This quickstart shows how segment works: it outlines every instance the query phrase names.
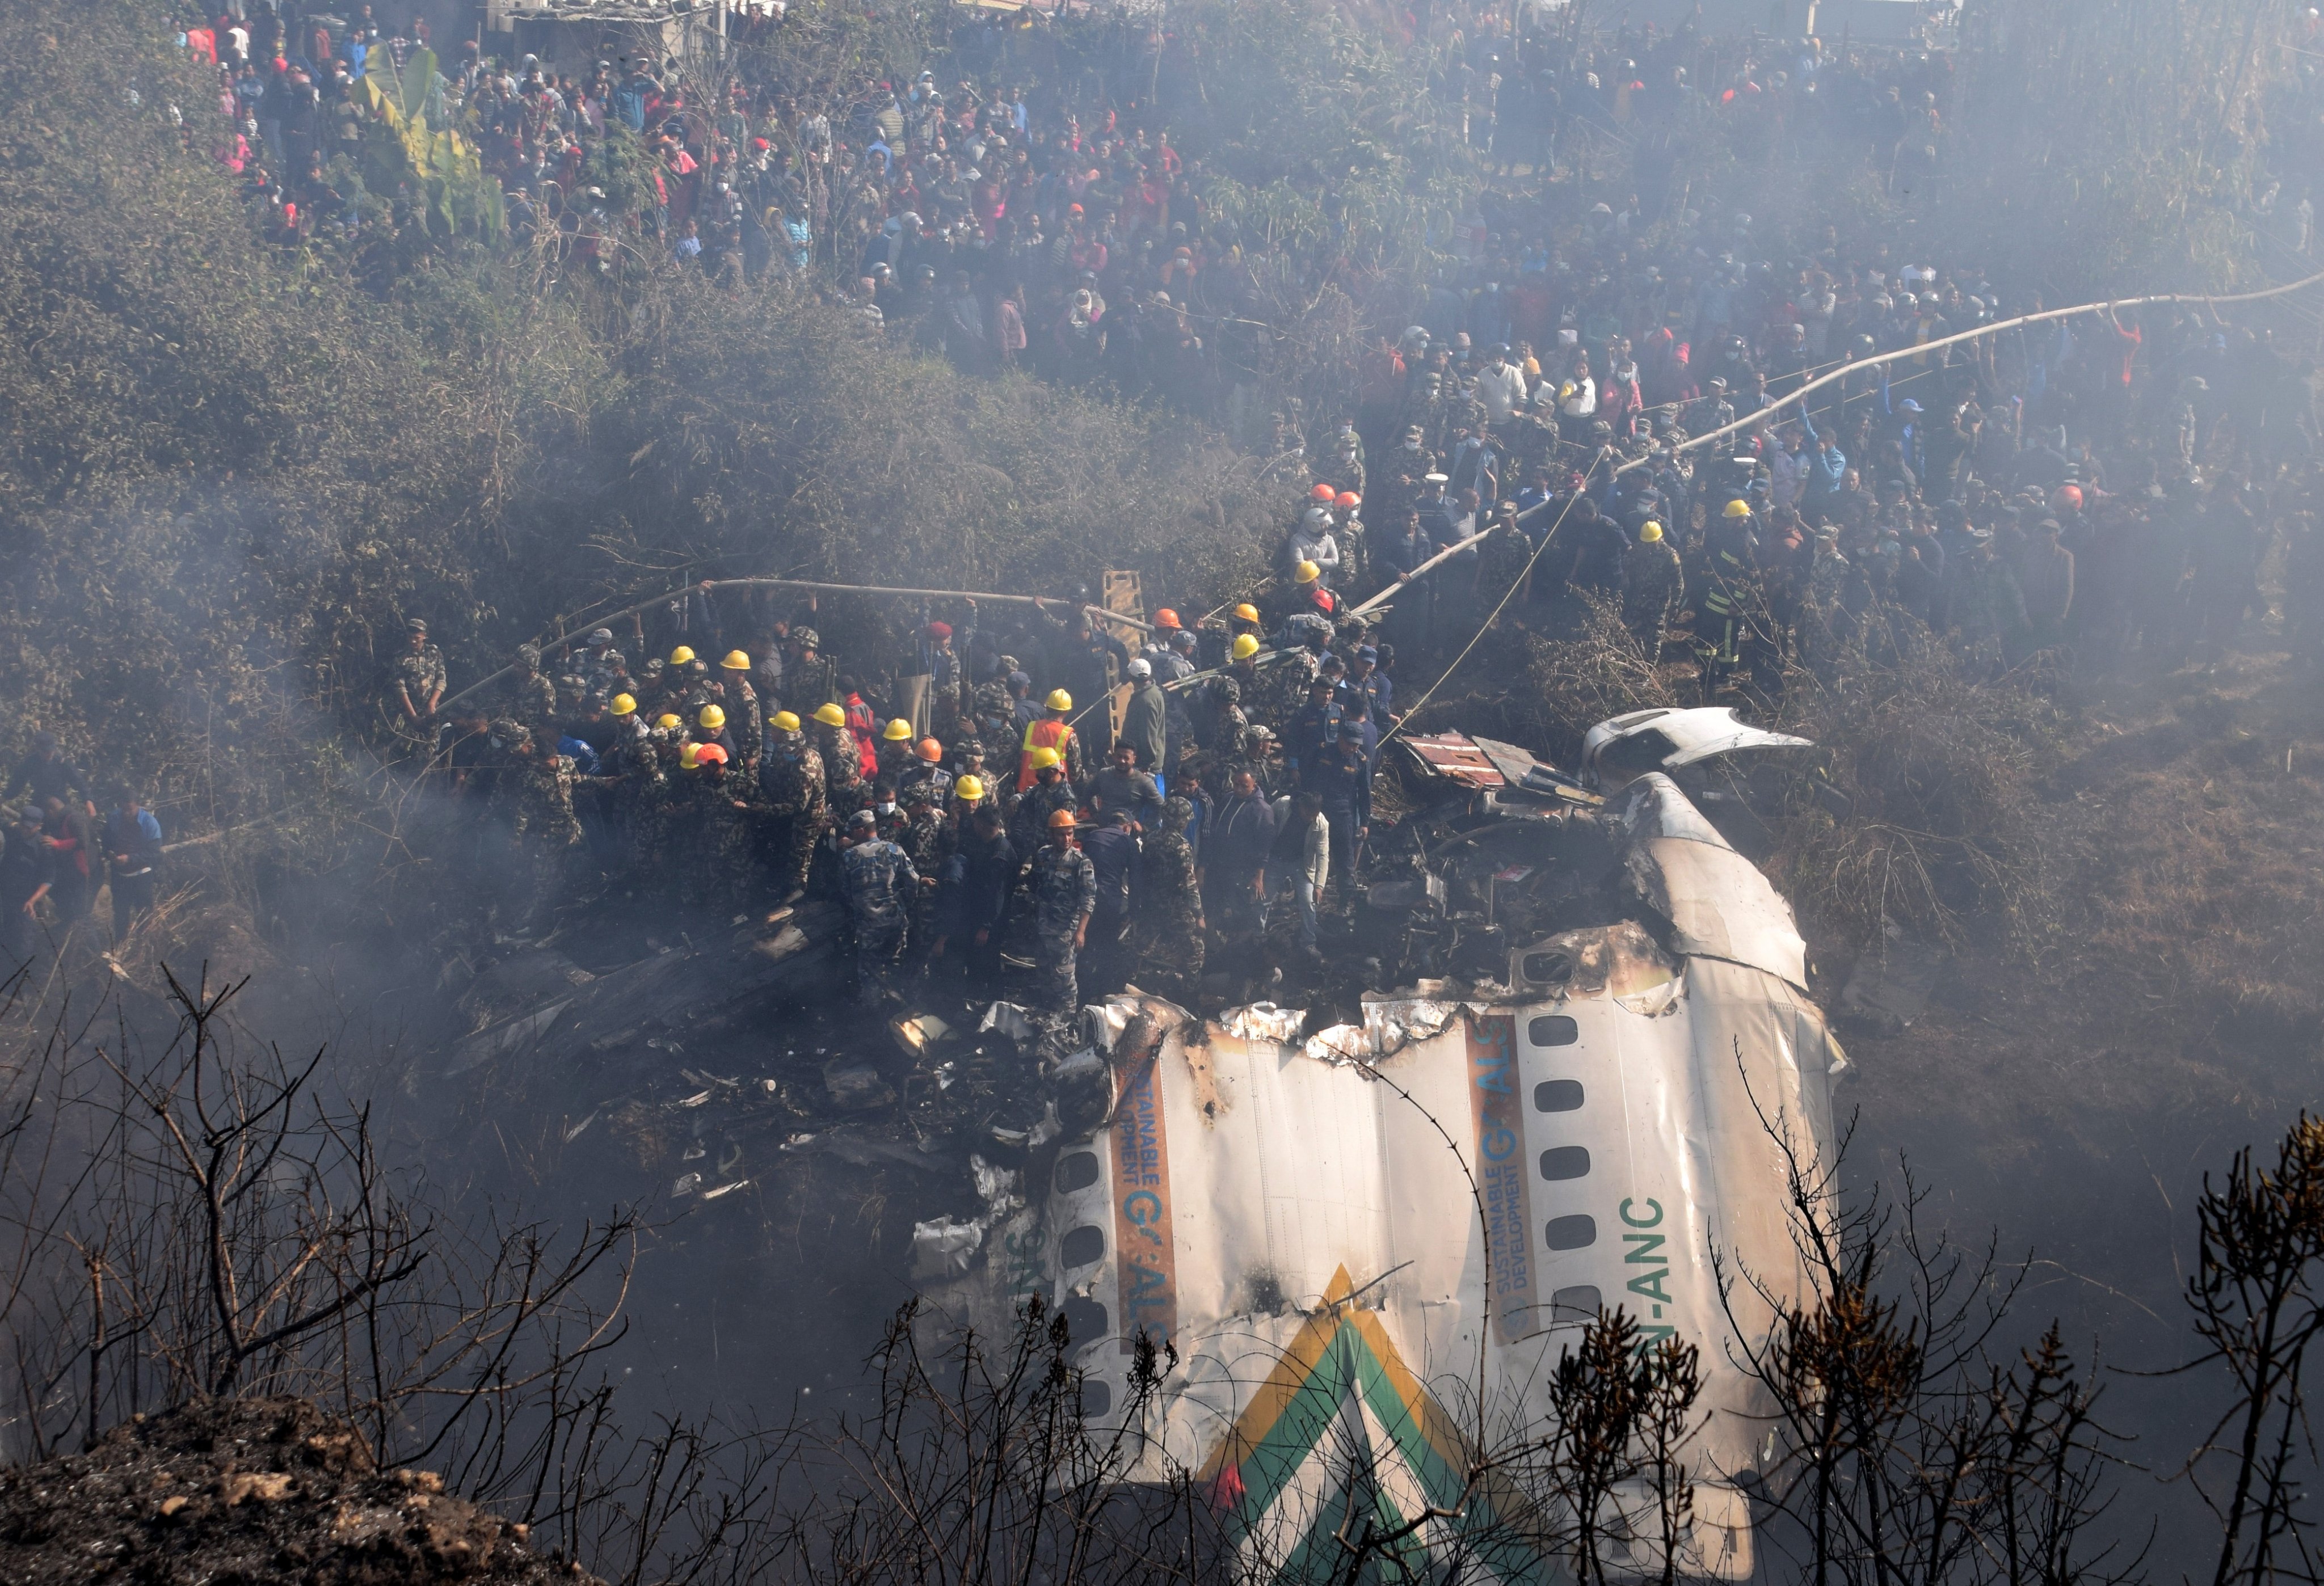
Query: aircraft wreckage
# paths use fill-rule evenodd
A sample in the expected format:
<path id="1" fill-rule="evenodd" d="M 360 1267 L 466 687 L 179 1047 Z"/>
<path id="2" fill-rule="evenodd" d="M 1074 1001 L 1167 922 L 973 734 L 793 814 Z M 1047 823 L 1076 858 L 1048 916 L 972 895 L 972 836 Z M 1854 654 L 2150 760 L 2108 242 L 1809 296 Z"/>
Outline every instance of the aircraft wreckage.
<path id="1" fill-rule="evenodd" d="M 620 1103 L 687 1145 L 670 1193 L 706 1203 L 748 1184 L 775 1156 L 820 1150 L 844 1161 L 967 1180 L 975 1194 L 915 1227 L 913 1277 L 941 1315 L 998 1334 L 1034 1295 L 1063 1314 L 1091 1427 L 1133 1439 L 1136 1481 L 1191 1472 L 1289 1580 L 1358 1499 L 1446 1559 L 1463 1550 L 1502 1580 L 1563 1578 L 1550 1556 L 1475 1542 L 1527 1500 L 1477 1469 L 1476 1427 L 1542 1425 L 1555 1363 L 1602 1307 L 1627 1309 L 1643 1335 L 1697 1344 L 1703 1384 L 1688 1457 L 1695 1489 L 1681 1572 L 1740 1581 L 1754 1568 L 1748 1489 L 1781 1461 L 1769 1400 L 1739 1362 L 1760 1348 L 1780 1305 L 1812 1297 L 1791 1186 L 1820 1181 L 1832 1148 L 1831 1087 L 1846 1061 L 1808 992 L 1805 949 L 1786 903 L 1686 794 L 1717 766 L 1733 800 L 1754 756 L 1809 747 L 1707 710 L 1618 719 L 1593 732 L 1582 779 L 1510 745 L 1451 734 L 1405 742 L 1410 813 L 1374 862 L 1354 962 L 1397 976 L 1331 1018 L 1261 1001 L 1204 1018 L 1133 989 L 1047 1029 L 1005 1001 L 974 1020 L 906 1016 L 890 1026 L 905 1064 L 799 1054 L 793 1079 L 718 1076 L 685 1056 L 830 974 L 835 920 L 815 909 L 598 977 L 537 959 L 503 964 L 499 1007 L 455 1058 L 464 1067 L 530 1048 L 589 1055 L 602 1091 L 648 1072 Z M 1141 1396 L 1130 1380 L 1139 1335 L 1169 1346 L 1160 1383 Z M 734 993 L 709 1006 L 695 993 L 701 958 L 721 961 Z M 1631 1572 L 1662 1572 L 1644 1538 L 1631 1545 Z"/>

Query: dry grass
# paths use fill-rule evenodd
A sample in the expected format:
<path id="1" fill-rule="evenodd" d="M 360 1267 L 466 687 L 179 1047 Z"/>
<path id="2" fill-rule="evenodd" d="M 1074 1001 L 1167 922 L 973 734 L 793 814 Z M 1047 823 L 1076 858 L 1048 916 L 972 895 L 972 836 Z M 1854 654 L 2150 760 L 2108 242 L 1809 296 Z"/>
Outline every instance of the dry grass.
<path id="1" fill-rule="evenodd" d="M 1922 650 L 1879 667 L 1858 658 L 1827 683 L 1803 670 L 1791 676 L 1779 725 L 1822 745 L 1821 778 L 1845 798 L 1845 816 L 1808 779 L 1793 787 L 1776 864 L 1798 909 L 1816 924 L 1858 941 L 1872 939 L 1886 921 L 1959 945 L 1998 926 L 2015 945 L 2037 947 L 2054 934 L 2055 864 L 2041 838 L 2039 777 L 2060 755 L 2070 725 L 2023 676 L 1983 680 L 1941 652 Z"/>

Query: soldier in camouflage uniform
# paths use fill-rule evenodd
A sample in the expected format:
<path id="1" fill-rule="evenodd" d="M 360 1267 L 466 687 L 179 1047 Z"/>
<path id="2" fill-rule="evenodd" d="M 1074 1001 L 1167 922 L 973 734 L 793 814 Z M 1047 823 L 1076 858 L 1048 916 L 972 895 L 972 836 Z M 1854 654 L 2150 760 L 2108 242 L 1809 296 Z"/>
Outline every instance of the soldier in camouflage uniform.
<path id="1" fill-rule="evenodd" d="M 947 801 L 932 784 L 922 782 L 904 791 L 899 798 L 905 822 L 897 841 L 917 872 L 925 878 L 938 877 L 957 842 Z M 930 938 L 929 924 L 934 898 L 933 889 L 924 889 L 912 899 L 910 909 L 910 940 L 916 954 L 923 950 Z"/>
<path id="2" fill-rule="evenodd" d="M 1232 675 L 1221 675 L 1202 684 L 1204 714 L 1197 721 L 1197 742 L 1214 754 L 1231 756 L 1237 752 L 1244 733 L 1251 724 L 1242 706 L 1243 685 Z"/>
<path id="3" fill-rule="evenodd" d="M 1194 1009 L 1204 964 L 1205 924 L 1196 881 L 1194 857 L 1184 833 L 1194 813 L 1190 800 L 1173 795 L 1164 805 L 1159 834 L 1147 842 L 1143 856 L 1143 894 L 1145 904 L 1139 921 L 1139 983 Z"/>
<path id="4" fill-rule="evenodd" d="M 837 698 L 839 670 L 835 659 L 821 654 L 819 633 L 810 626 L 793 629 L 791 638 L 797 650 L 796 657 L 785 664 L 783 701 L 803 716 L 811 713 L 820 703 Z"/>
<path id="5" fill-rule="evenodd" d="M 1015 699 L 1009 684 L 1009 675 L 1020 669 L 1014 656 L 1000 656 L 996 674 L 974 688 L 971 706 L 978 736 L 1006 744 L 1017 742 L 1018 735 L 1015 725 Z"/>
<path id="6" fill-rule="evenodd" d="M 844 818 L 864 806 L 869 791 L 862 775 L 857 743 L 846 726 L 843 710 L 835 704 L 827 703 L 816 712 L 816 746 L 824 767 L 826 806 Z"/>
<path id="7" fill-rule="evenodd" d="M 383 711 L 395 735 L 414 751 L 428 747 L 434 732 L 434 713 L 447 687 L 447 675 L 441 653 L 429 640 L 426 621 L 413 618 L 407 621 L 407 650 L 394 660 L 383 701 Z"/>
<path id="8" fill-rule="evenodd" d="M 857 974 L 857 1001 L 865 1008 L 875 1006 L 902 947 L 909 907 L 921 888 L 919 875 L 901 848 L 877 836 L 875 816 L 863 810 L 852 818 L 841 862 L 841 889 L 854 930 Z"/>
<path id="9" fill-rule="evenodd" d="M 1048 763 L 1037 770 L 1035 783 L 1019 797 L 1010 819 L 1009 831 L 1012 845 L 1021 854 L 1033 853 L 1045 841 L 1050 817 L 1058 811 L 1073 812 L 1078 800 L 1061 764 Z M 1036 753 L 1054 754 L 1054 751 L 1044 751 Z"/>
<path id="10" fill-rule="evenodd" d="M 1651 664 L 1659 657 L 1671 616 L 1679 605 L 1683 585 L 1680 558 L 1658 522 L 1650 521 L 1643 524 L 1624 555 L 1623 622 Z"/>
<path id="11" fill-rule="evenodd" d="M 678 772 L 671 800 L 674 823 L 694 863 L 690 868 L 694 894 L 722 909 L 750 906 L 756 890 L 760 828 L 767 809 L 754 785 L 742 779 L 729 779 L 724 746 L 706 743 L 694 747 L 696 764 Z"/>
<path id="12" fill-rule="evenodd" d="M 582 841 L 582 830 L 573 806 L 574 761 L 537 746 L 530 728 L 505 717 L 492 724 L 491 732 L 510 756 L 513 779 L 512 834 L 530 882 L 524 917 L 528 923 L 536 918 L 561 884 L 569 851 Z"/>
<path id="13" fill-rule="evenodd" d="M 1293 636 L 1300 641 L 1296 649 L 1278 656 L 1260 676 L 1264 697 L 1255 708 L 1260 718 L 1281 729 L 1305 705 L 1312 683 L 1320 676 L 1320 646 L 1311 642 L 1315 634 L 1328 640 L 1329 629 L 1321 619 L 1304 615 L 1295 619 Z"/>
<path id="14" fill-rule="evenodd" d="M 627 689 L 631 681 L 624 655 L 613 646 L 613 636 L 610 629 L 600 627 L 587 634 L 585 649 L 570 659 L 568 666 L 581 677 L 586 692 L 608 696 Z"/>
<path id="15" fill-rule="evenodd" d="M 1051 813 L 1045 826 L 1048 842 L 1033 855 L 1025 890 L 1033 917 L 1036 965 L 1031 1000 L 1036 1007 L 1053 1013 L 1071 1014 L 1079 1005 L 1075 965 L 1095 904 L 1096 886 L 1093 867 L 1076 844 L 1073 813 L 1068 808 Z"/>
<path id="16" fill-rule="evenodd" d="M 898 774 L 897 786 L 899 801 L 915 787 L 928 786 L 939 808 L 949 799 L 953 774 L 942 762 L 942 747 L 934 737 L 923 739 L 914 752 L 913 759 Z"/>
<path id="17" fill-rule="evenodd" d="M 825 825 L 826 804 L 825 771 L 820 753 L 808 744 L 794 713 L 783 711 L 772 717 L 773 742 L 760 777 L 770 814 L 788 820 L 787 833 L 775 868 L 777 890 L 782 903 L 793 902 L 805 892 L 816 847 Z"/>
<path id="18" fill-rule="evenodd" d="M 510 687 L 509 716 L 542 735 L 558 715 L 558 702 L 556 684 L 540 671 L 541 653 L 538 646 L 528 643 L 519 646 Z"/>
<path id="19" fill-rule="evenodd" d="M 635 872 L 643 870 L 646 856 L 638 844 L 638 832 L 649 807 L 662 793 L 662 778 L 656 741 L 650 730 L 639 721 L 632 696 L 622 695 L 615 696 L 615 706 L 630 705 L 616 716 L 618 737 L 601 758 L 601 774 L 609 783 L 604 802 L 618 846 L 622 868 Z"/>
<path id="20" fill-rule="evenodd" d="M 630 829 L 631 861 L 634 873 L 645 879 L 662 875 L 677 825 L 678 750 L 678 737 L 671 730 L 657 727 L 650 729 L 640 754 L 641 771 L 627 798 Z"/>
<path id="21" fill-rule="evenodd" d="M 726 727 L 734 742 L 737 759 L 730 771 L 740 779 L 754 779 L 764 747 L 763 717 L 761 702 L 750 681 L 750 658 L 740 650 L 730 652 L 720 663 L 720 676 L 714 683 L 710 693 L 725 713 Z"/>

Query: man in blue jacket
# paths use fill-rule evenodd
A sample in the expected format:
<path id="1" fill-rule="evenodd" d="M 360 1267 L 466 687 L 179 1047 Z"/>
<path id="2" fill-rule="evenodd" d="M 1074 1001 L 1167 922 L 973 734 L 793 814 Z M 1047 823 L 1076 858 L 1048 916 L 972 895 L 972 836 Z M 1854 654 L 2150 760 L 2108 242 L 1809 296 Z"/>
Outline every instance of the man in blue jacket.
<path id="1" fill-rule="evenodd" d="M 143 807 L 134 789 L 124 794 L 118 806 L 106 816 L 104 827 L 104 848 L 110 868 L 114 944 L 117 949 L 136 919 L 150 913 L 154 906 L 163 835 L 153 814 Z"/>

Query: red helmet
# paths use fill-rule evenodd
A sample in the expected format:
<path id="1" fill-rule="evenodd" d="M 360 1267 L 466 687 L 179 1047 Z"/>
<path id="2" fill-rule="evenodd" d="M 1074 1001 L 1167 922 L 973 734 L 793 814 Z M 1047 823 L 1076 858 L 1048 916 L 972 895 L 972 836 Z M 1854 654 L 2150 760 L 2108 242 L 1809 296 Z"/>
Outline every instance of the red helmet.
<path id="1" fill-rule="evenodd" d="M 1360 506 L 1360 497 L 1357 493 L 1351 491 L 1344 491 L 1338 493 L 1334 503 L 1341 511 L 1351 511 Z"/>
<path id="2" fill-rule="evenodd" d="M 2061 486 L 2057 493 L 2057 500 L 2062 505 L 2077 510 L 2082 508 L 2084 498 L 2080 485 L 2068 484 Z"/>
<path id="3" fill-rule="evenodd" d="M 1335 493 L 1329 484 L 1319 483 L 1311 489 L 1311 498 L 1316 501 L 1327 503 L 1333 499 Z"/>
<path id="4" fill-rule="evenodd" d="M 696 764 L 712 763 L 725 764 L 728 759 L 727 751 L 721 745 L 712 742 L 696 746 Z"/>

